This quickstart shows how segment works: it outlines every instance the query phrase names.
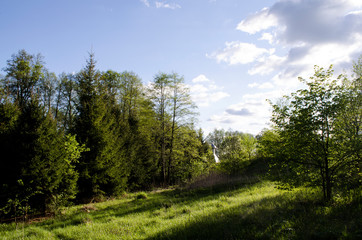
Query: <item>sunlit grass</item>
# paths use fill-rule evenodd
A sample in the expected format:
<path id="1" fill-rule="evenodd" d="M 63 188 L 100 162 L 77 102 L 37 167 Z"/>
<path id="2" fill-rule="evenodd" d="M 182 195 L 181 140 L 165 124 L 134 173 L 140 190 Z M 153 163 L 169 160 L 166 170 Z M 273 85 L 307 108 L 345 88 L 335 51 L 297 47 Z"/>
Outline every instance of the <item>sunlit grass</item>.
<path id="1" fill-rule="evenodd" d="M 325 205 L 318 201 L 319 193 L 311 189 L 300 188 L 292 191 L 279 190 L 272 181 L 261 181 L 256 183 L 238 184 L 192 190 L 166 190 L 155 192 L 130 194 L 115 200 L 73 207 L 64 210 L 62 215 L 42 222 L 27 224 L 0 224 L 0 239 L 7 239 L 312 239 L 330 239 L 340 238 L 353 239 L 361 235 L 361 219 L 361 202 L 356 203 L 340 204 L 339 206 Z M 348 216 L 344 214 L 353 214 Z"/>

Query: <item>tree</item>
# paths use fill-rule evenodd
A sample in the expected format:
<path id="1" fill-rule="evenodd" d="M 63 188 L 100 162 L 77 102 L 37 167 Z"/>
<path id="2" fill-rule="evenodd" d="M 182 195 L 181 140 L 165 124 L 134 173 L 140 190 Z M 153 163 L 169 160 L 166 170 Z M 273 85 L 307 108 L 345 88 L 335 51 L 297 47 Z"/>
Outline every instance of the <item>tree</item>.
<path id="1" fill-rule="evenodd" d="M 40 55 L 35 56 L 29 54 L 24 50 L 20 50 L 17 55 L 12 55 L 11 59 L 7 61 L 7 67 L 5 68 L 7 85 L 8 88 L 13 100 L 22 108 L 30 101 L 33 96 L 37 94 L 37 90 L 39 82 L 43 75 L 42 68 L 43 70 L 42 56 Z"/>
<path id="2" fill-rule="evenodd" d="M 238 172 L 243 168 L 243 164 L 242 163 L 244 159 L 243 151 L 241 143 L 241 140 L 239 135 L 231 135 L 227 134 L 230 136 L 225 137 L 222 142 L 219 148 L 219 154 L 221 169 L 227 172 L 228 173 L 233 173 L 233 174 Z"/>
<path id="3" fill-rule="evenodd" d="M 197 131 L 187 126 L 178 129 L 175 137 L 177 140 L 174 144 L 173 169 L 173 173 L 170 177 L 171 183 L 184 183 L 193 180 L 194 178 L 206 173 L 210 170 L 210 166 L 212 166 L 212 156 L 211 147 L 207 143 L 203 142 L 202 130 Z"/>
<path id="4" fill-rule="evenodd" d="M 91 150 L 84 152 L 81 157 L 77 169 L 79 172 L 79 188 L 81 198 L 85 199 L 101 195 L 115 195 L 124 190 L 127 176 L 126 166 L 122 158 L 120 146 L 120 127 L 115 116 L 114 106 L 110 105 L 108 92 L 104 89 L 108 89 L 101 80 L 101 73 L 95 67 L 94 54 L 91 53 L 86 66 L 77 76 L 77 94 L 78 98 L 77 107 L 77 114 L 75 120 L 75 124 L 72 132 L 76 134 L 78 141 Z"/>
<path id="5" fill-rule="evenodd" d="M 194 122 L 193 118 L 196 114 L 193 109 L 197 107 L 193 102 L 189 93 L 189 89 L 185 86 L 183 77 L 180 77 L 175 73 L 169 76 L 171 82 L 171 127 L 170 132 L 171 130 L 169 153 L 168 161 L 167 178 L 169 184 L 172 174 L 173 160 L 173 156 L 175 136 L 181 127 L 192 127 Z"/>
<path id="6" fill-rule="evenodd" d="M 282 104 L 274 104 L 272 120 L 276 127 L 283 147 L 283 156 L 275 163 L 281 167 L 286 167 L 298 176 L 302 177 L 304 181 L 321 186 L 326 200 L 331 199 L 333 186 L 338 180 L 336 174 L 346 163 L 346 158 L 341 156 L 340 152 L 342 144 L 338 137 L 341 133 L 344 137 L 346 135 L 340 131 L 340 115 L 346 107 L 344 87 L 339 84 L 345 78 L 342 74 L 336 79 L 332 79 L 333 75 L 332 65 L 329 69 L 325 70 L 323 68 L 315 67 L 315 74 L 309 80 L 299 79 L 306 84 L 307 88 L 299 90 L 284 98 L 285 102 Z"/>
<path id="7" fill-rule="evenodd" d="M 52 108 L 54 104 L 54 98 L 56 89 L 57 79 L 56 75 L 55 74 L 48 71 L 49 70 L 44 70 L 43 73 L 43 77 L 40 79 L 39 88 L 41 99 L 45 108 L 48 113 L 52 113 L 53 109 Z"/>
<path id="8" fill-rule="evenodd" d="M 173 174 L 174 150 L 175 142 L 179 140 L 176 136 L 180 136 L 177 131 L 184 127 L 193 127 L 193 118 L 195 114 L 194 110 L 196 107 L 191 98 L 189 92 L 189 90 L 184 83 L 184 79 L 176 74 L 175 73 L 171 74 L 159 73 L 155 78 L 151 86 L 151 98 L 155 106 L 155 111 L 158 117 L 160 133 L 159 137 L 160 145 L 160 160 L 164 184 L 168 183 L 169 185 Z"/>
<path id="9" fill-rule="evenodd" d="M 166 154 L 167 136 L 169 132 L 170 115 L 168 111 L 170 104 L 170 88 L 171 82 L 168 75 L 164 73 L 160 73 L 154 77 L 154 81 L 151 86 L 150 92 L 151 98 L 153 101 L 159 124 L 159 135 L 160 157 L 161 172 L 162 176 L 163 182 L 165 185 L 167 181 L 167 158 Z"/>
<path id="10" fill-rule="evenodd" d="M 57 128 L 55 120 L 52 115 L 48 104 L 42 104 L 41 100 L 47 103 L 51 102 L 49 90 L 42 88 L 42 71 L 43 67 L 39 61 L 34 61 L 34 57 L 21 50 L 18 55 L 13 55 L 12 59 L 8 61 L 7 74 L 2 86 L 5 96 L 0 103 L 0 147 L 3 154 L 1 161 L 3 166 L 0 173 L 1 185 L 1 196 L 0 201 L 1 207 L 23 206 L 28 211 L 30 206 L 36 212 L 44 212 L 50 210 L 54 204 L 58 206 L 64 204 L 70 199 L 75 198 L 77 175 L 74 169 L 78 156 L 84 149 L 78 146 L 76 142 L 69 137 L 65 137 L 62 131 Z M 10 209 L 9 213 L 17 214 L 17 212 Z M 51 78 L 49 84 L 53 84 Z"/>
<path id="11" fill-rule="evenodd" d="M 211 131 L 206 138 L 208 143 L 213 144 L 218 148 L 221 146 L 223 141 L 226 136 L 226 133 L 224 129 L 214 129 L 212 133 Z"/>
<path id="12" fill-rule="evenodd" d="M 56 98 L 55 113 L 55 117 L 58 121 L 58 125 L 60 125 L 68 133 L 74 126 L 74 122 L 76 110 L 76 103 L 77 97 L 76 86 L 77 88 L 75 76 L 72 74 L 68 74 L 62 73 L 59 77 L 59 81 L 56 87 Z"/>
<path id="13" fill-rule="evenodd" d="M 156 161 L 155 134 L 156 120 L 152 105 L 149 99 L 146 99 L 143 85 L 141 79 L 133 72 L 114 73 L 107 72 L 107 77 L 115 79 L 112 81 L 117 88 L 116 99 L 120 113 L 120 117 L 119 121 L 122 127 L 121 139 L 120 143 L 122 147 L 122 154 L 127 161 L 128 171 L 129 175 L 127 185 L 130 190 L 135 190 L 149 188 L 154 184 L 154 177 L 157 171 Z"/>
<path id="14" fill-rule="evenodd" d="M 361 156 L 362 142 L 361 135 L 362 109 L 362 96 L 361 92 L 362 86 L 362 57 L 360 57 L 353 67 L 354 75 L 352 76 L 352 80 L 344 79 L 342 86 L 342 90 L 341 101 L 343 106 L 337 116 L 337 120 L 335 128 L 335 139 L 338 144 L 335 153 L 340 160 L 332 170 L 332 174 L 337 176 L 338 180 L 335 184 L 347 190 L 355 188 L 361 185 L 362 181 L 361 163 Z"/>

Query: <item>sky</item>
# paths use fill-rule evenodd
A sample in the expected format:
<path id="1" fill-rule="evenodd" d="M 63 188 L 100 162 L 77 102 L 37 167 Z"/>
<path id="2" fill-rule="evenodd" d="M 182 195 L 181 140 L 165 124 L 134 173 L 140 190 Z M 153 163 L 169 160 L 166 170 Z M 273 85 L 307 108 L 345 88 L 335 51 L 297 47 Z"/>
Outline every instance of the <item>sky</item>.
<path id="1" fill-rule="evenodd" d="M 198 107 L 199 117 L 198 127 L 202 128 L 206 134 L 216 129 L 234 130 L 255 134 L 270 126 L 271 107 L 266 99 L 276 102 L 280 97 L 302 87 L 297 77 L 308 78 L 313 75 L 315 65 L 326 68 L 333 63 L 336 77 L 341 73 L 349 73 L 353 63 L 362 53 L 362 0 L 255 0 L 251 1 L 239 0 L 64 0 L 60 1 L 38 0 L 0 0 L 0 74 L 5 75 L 3 70 L 12 55 L 24 48 L 29 54 L 43 54 L 46 68 L 55 73 L 76 73 L 85 66 L 89 52 L 94 52 L 98 70 L 133 71 L 147 84 L 152 81 L 157 73 L 176 73 L 183 76 L 194 101 Z"/>

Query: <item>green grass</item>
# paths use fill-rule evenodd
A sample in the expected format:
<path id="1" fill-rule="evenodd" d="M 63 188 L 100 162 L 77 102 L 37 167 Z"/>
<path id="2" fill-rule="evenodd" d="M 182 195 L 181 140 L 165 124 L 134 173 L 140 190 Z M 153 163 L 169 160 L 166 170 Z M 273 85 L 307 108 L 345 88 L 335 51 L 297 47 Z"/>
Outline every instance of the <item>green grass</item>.
<path id="1" fill-rule="evenodd" d="M 319 201 L 320 197 L 318 192 L 312 189 L 300 188 L 289 191 L 277 189 L 275 183 L 265 180 L 245 178 L 228 184 L 190 190 L 162 190 L 153 192 L 129 194 L 118 199 L 105 202 L 72 207 L 65 209 L 61 215 L 41 222 L 0 224 L 0 239 L 362 239 L 362 211 L 361 202 L 354 200 L 338 199 L 327 205 Z"/>

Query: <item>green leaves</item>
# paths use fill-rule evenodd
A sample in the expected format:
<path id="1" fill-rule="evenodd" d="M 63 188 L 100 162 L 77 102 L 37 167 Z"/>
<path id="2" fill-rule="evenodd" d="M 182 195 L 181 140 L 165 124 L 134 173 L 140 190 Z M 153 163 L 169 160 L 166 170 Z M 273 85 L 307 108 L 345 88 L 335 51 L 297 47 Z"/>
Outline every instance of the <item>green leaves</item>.
<path id="1" fill-rule="evenodd" d="M 58 76 L 44 68 L 41 56 L 28 54 L 25 50 L 21 50 L 10 59 L 5 70 L 6 76 L 1 76 L 0 95 L 0 149 L 3 154 L 0 172 L 0 208 L 11 200 L 25 202 L 36 212 L 54 211 L 67 204 L 77 195 L 77 200 L 89 200 L 100 195 L 110 196 L 119 194 L 126 190 L 145 189 L 163 183 L 173 183 L 186 181 L 203 172 L 210 164 L 210 149 L 194 128 L 195 116 L 195 107 L 183 78 L 177 74 L 157 74 L 151 91 L 147 91 L 140 78 L 133 72 L 117 72 L 110 70 L 103 72 L 97 70 L 94 56 L 91 52 L 85 66 L 78 74 L 62 74 Z M 19 178 L 24 182 L 22 187 L 18 183 Z"/>
<path id="2" fill-rule="evenodd" d="M 341 139 L 351 139 L 345 132 L 346 126 L 353 123 L 352 119 L 358 118 L 358 111 L 349 111 L 351 118 L 346 119 L 347 114 L 346 111 L 354 100 L 358 94 L 352 97 L 349 89 L 346 85 L 347 80 L 345 76 L 341 75 L 336 79 L 332 79 L 333 75 L 332 65 L 326 70 L 315 66 L 315 73 L 308 81 L 300 78 L 301 81 L 306 84 L 307 89 L 301 89 L 287 97 L 281 103 L 272 105 L 273 109 L 273 113 L 272 122 L 274 122 L 277 132 L 280 137 L 280 141 L 274 141 L 275 148 L 280 149 L 283 147 L 282 155 L 274 153 L 274 165 L 285 169 L 288 173 L 295 172 L 295 176 L 290 175 L 290 177 L 304 178 L 304 180 L 310 183 L 315 183 L 322 187 L 326 199 L 331 199 L 332 187 L 339 181 L 336 175 L 337 172 L 345 171 L 342 166 L 346 165 L 349 161 L 346 152 L 351 141 Z M 350 122 L 342 127 L 341 125 L 343 121 Z M 355 148 L 354 151 L 361 151 Z M 360 134 L 356 132 L 354 136 Z"/>

